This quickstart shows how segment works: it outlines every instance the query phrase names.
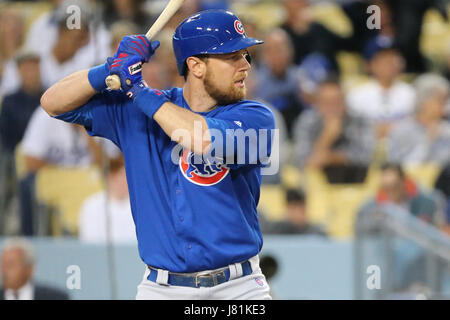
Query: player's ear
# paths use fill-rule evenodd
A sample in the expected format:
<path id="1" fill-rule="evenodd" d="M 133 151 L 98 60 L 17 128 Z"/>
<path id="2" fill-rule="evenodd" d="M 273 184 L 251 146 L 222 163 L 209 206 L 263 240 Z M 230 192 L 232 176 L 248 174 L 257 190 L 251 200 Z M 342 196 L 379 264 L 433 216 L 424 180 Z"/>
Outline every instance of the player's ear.
<path id="1" fill-rule="evenodd" d="M 191 56 L 186 59 L 186 64 L 190 74 L 191 74 L 197 78 L 202 78 L 206 72 L 206 61 L 203 59 L 199 57 Z"/>

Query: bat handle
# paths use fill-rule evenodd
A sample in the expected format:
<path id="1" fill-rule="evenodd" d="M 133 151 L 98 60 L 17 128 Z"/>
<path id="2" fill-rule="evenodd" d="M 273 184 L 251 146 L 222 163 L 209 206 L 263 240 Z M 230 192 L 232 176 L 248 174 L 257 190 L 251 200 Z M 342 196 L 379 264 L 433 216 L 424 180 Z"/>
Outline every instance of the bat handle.
<path id="1" fill-rule="evenodd" d="M 109 75 L 105 80 L 105 82 L 108 88 L 112 90 L 118 90 L 121 88 L 121 84 L 119 76 L 115 75 Z"/>
<path id="2" fill-rule="evenodd" d="M 108 88 L 112 90 L 119 90 L 121 87 L 120 77 L 114 74 L 109 76 L 105 79 L 105 82 Z M 131 80 L 130 79 L 126 79 L 127 84 L 129 85 L 131 84 Z"/>

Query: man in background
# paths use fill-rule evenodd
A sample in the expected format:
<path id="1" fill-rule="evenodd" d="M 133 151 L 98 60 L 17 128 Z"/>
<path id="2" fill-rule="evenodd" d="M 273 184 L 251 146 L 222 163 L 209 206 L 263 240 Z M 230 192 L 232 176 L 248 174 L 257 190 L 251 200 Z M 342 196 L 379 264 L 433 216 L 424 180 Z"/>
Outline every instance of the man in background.
<path id="1" fill-rule="evenodd" d="M 58 289 L 34 283 L 33 276 L 35 262 L 34 251 L 30 243 L 24 239 L 14 238 L 5 241 L 1 258 L 1 269 L 2 287 L 0 290 L 0 300 L 68 300 L 69 296 L 64 292 Z"/>
<path id="2" fill-rule="evenodd" d="M 364 54 L 371 76 L 370 81 L 352 89 L 347 96 L 347 100 L 349 111 L 353 114 L 366 118 L 376 125 L 377 136 L 379 141 L 383 141 L 389 133 L 393 125 L 413 113 L 415 101 L 415 92 L 413 87 L 407 83 L 398 79 L 398 76 L 404 71 L 404 60 L 401 54 L 394 46 L 392 39 L 384 36 L 378 36 L 369 42 L 365 47 Z"/>
<path id="3" fill-rule="evenodd" d="M 13 93 L 3 98 L 2 107 L 0 111 L 0 136 L 2 144 L 6 152 L 10 153 L 14 153 L 15 148 L 22 139 L 27 125 L 34 111 L 40 104 L 40 98 L 43 92 L 40 75 L 40 56 L 31 52 L 21 52 L 16 58 L 19 74 L 21 81 L 21 87 Z"/>
<path id="4" fill-rule="evenodd" d="M 270 222 L 260 217 L 263 234 L 298 234 L 327 236 L 320 226 L 309 223 L 306 208 L 306 196 L 302 190 L 292 189 L 286 190 L 286 209 L 285 220 L 278 222 Z"/>
<path id="5" fill-rule="evenodd" d="M 330 77 L 320 83 L 315 95 L 313 107 L 302 114 L 294 126 L 293 133 L 295 143 L 295 156 L 294 161 L 302 168 L 315 168 L 324 170 L 330 182 L 343 183 L 359 182 L 365 178 L 366 170 L 371 160 L 375 141 L 371 124 L 363 118 L 351 115 L 347 109 L 343 92 L 337 79 Z"/>
<path id="6" fill-rule="evenodd" d="M 282 29 L 274 29 L 265 37 L 265 45 L 262 49 L 262 61 L 254 79 L 255 79 L 254 96 L 263 101 L 267 102 L 280 112 L 286 124 L 289 136 L 290 137 L 293 120 L 301 113 L 304 108 L 303 102 L 301 101 L 298 87 L 297 68 L 293 62 L 293 45 L 287 33 Z"/>
<path id="7" fill-rule="evenodd" d="M 0 220 L 0 224 L 6 226 L 6 214 L 14 211 L 13 209 L 16 197 L 17 184 L 18 184 L 15 165 L 15 149 L 22 139 L 26 128 L 33 113 L 40 103 L 40 98 L 43 92 L 40 76 L 40 59 L 38 55 L 30 52 L 23 51 L 15 57 L 21 81 L 21 87 L 14 92 L 5 96 L 2 102 L 0 112 L 0 151 L 2 155 L 0 162 L 0 179 L 3 183 L 0 187 Z M 6 230 L 0 230 L 1 232 Z"/>
<path id="8" fill-rule="evenodd" d="M 387 204 L 392 204 L 406 209 L 410 214 L 427 223 L 438 223 L 439 206 L 436 199 L 431 192 L 422 188 L 405 174 L 401 165 L 393 163 L 384 163 L 381 168 L 381 173 L 379 187 L 378 191 L 374 198 L 364 205 L 359 214 L 369 215 L 373 214 L 378 207 Z"/>

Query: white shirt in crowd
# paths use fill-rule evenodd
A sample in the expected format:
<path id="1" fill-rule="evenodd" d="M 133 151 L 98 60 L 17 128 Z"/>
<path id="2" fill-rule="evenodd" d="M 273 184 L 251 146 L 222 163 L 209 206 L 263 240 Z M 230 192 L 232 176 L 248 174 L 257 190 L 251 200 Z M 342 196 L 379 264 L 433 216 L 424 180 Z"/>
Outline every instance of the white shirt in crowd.
<path id="1" fill-rule="evenodd" d="M 35 20 L 28 33 L 25 42 L 25 47 L 36 51 L 40 54 L 47 54 L 54 45 L 58 34 L 58 28 L 57 24 L 51 21 L 53 12 L 48 12 L 43 14 Z M 110 48 L 111 36 L 109 32 L 106 28 L 103 23 L 100 23 L 96 29 L 91 24 L 89 42 L 76 53 L 75 58 L 78 61 L 89 61 L 92 65 L 102 63 L 110 53 Z"/>
<path id="2" fill-rule="evenodd" d="M 75 57 L 65 62 L 60 64 L 52 54 L 45 55 L 41 55 L 40 65 L 41 79 L 43 87 L 46 89 L 65 77 L 73 73 L 83 69 L 87 69 L 92 66 L 91 62 L 87 60 L 83 60 Z"/>
<path id="3" fill-rule="evenodd" d="M 22 153 L 45 161 L 55 165 L 70 167 L 84 167 L 89 166 L 92 162 L 92 158 L 88 146 L 86 137 L 73 125 L 51 117 L 39 106 L 33 114 L 25 132 L 21 145 Z"/>
<path id="4" fill-rule="evenodd" d="M 13 93 L 19 89 L 21 85 L 21 81 L 17 65 L 14 59 L 9 59 L 4 65 L 3 69 L 3 73 L 0 78 L 0 96 L 3 97 Z"/>
<path id="5" fill-rule="evenodd" d="M 94 31 L 90 30 L 90 39 L 88 43 L 77 51 L 73 58 L 61 64 L 57 62 L 51 51 L 55 43 L 58 32 L 57 25 L 50 22 L 51 13 L 45 13 L 35 21 L 31 27 L 26 39 L 24 47 L 31 52 L 39 54 L 41 58 L 41 63 L 40 67 L 42 84 L 45 90 L 58 81 L 74 72 L 94 66 L 105 62 L 110 53 L 110 44 L 111 38 L 110 34 L 102 24 Z M 4 96 L 13 93 L 19 89 L 21 81 L 16 63 L 14 59 L 10 59 L 5 65 L 3 74 L 0 85 L 0 93 Z"/>
<path id="6" fill-rule="evenodd" d="M 377 122 L 396 121 L 406 117 L 414 112 L 415 102 L 415 92 L 412 86 L 404 82 L 398 81 L 393 84 L 390 89 L 384 89 L 377 81 L 369 81 L 369 82 L 355 88 L 348 93 L 347 100 L 348 109 L 351 114 Z"/>
<path id="7" fill-rule="evenodd" d="M 29 282 L 28 281 L 25 285 L 15 292 L 11 289 L 6 289 L 4 293 L 5 300 L 33 300 L 34 298 L 34 289 L 33 285 Z"/>
<path id="8" fill-rule="evenodd" d="M 129 198 L 118 200 L 110 198 L 107 206 L 107 199 L 106 192 L 102 191 L 86 199 L 81 208 L 79 216 L 79 237 L 81 241 L 92 243 L 104 243 L 107 241 L 106 224 L 106 213 L 109 217 L 111 239 L 113 243 L 137 243 L 134 222 L 132 216 L 130 202 Z"/>

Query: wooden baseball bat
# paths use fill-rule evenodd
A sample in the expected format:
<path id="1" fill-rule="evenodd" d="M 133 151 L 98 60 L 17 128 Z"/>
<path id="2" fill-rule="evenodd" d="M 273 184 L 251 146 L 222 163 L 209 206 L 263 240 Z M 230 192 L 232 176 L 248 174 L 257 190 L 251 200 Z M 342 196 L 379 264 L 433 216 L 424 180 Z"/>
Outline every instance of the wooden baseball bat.
<path id="1" fill-rule="evenodd" d="M 155 22 L 150 28 L 146 34 L 146 36 L 149 41 L 156 36 L 159 32 L 166 24 L 169 20 L 178 10 L 181 6 L 184 0 L 170 0 L 166 7 L 164 9 Z M 116 75 L 110 75 L 105 80 L 107 87 L 113 90 L 117 90 L 121 88 L 120 78 Z M 129 79 L 126 80 L 129 81 Z"/>

